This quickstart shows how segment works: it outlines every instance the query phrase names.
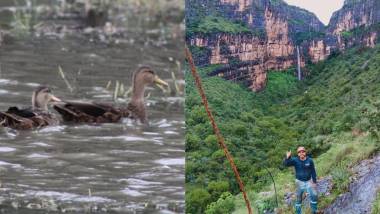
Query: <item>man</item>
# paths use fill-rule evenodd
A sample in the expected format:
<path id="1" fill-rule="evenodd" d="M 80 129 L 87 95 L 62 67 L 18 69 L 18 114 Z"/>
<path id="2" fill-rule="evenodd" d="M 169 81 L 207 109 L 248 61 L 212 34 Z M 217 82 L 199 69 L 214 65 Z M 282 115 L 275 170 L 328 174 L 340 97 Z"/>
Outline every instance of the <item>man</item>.
<path id="1" fill-rule="evenodd" d="M 310 199 L 310 205 L 313 214 L 317 214 L 317 194 L 316 189 L 317 177 L 315 169 L 313 160 L 306 155 L 306 151 L 304 147 L 298 147 L 297 151 L 298 157 L 291 157 L 291 151 L 286 152 L 286 158 L 284 161 L 284 165 L 288 167 L 290 166 L 294 166 L 296 174 L 296 183 L 297 191 L 296 193 L 297 197 L 295 206 L 297 214 L 301 214 L 302 197 L 304 192 L 308 192 Z"/>

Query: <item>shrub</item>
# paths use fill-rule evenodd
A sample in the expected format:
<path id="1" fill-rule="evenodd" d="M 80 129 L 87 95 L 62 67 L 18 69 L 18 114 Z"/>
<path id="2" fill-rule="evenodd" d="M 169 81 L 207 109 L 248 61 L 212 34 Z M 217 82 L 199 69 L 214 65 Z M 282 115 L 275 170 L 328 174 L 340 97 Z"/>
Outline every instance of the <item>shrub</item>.
<path id="1" fill-rule="evenodd" d="M 211 194 L 211 198 L 214 202 L 215 201 L 220 197 L 222 193 L 227 192 L 229 189 L 229 183 L 225 181 L 212 181 L 208 184 L 207 189 L 210 194 Z"/>
<path id="2" fill-rule="evenodd" d="M 234 199 L 231 193 L 227 192 L 224 192 L 216 202 L 214 202 L 207 206 L 206 214 L 225 214 L 232 213 L 235 207 L 234 203 Z"/>
<path id="3" fill-rule="evenodd" d="M 349 181 L 350 174 L 344 166 L 340 165 L 339 165 L 332 170 L 331 174 L 333 178 L 334 186 L 334 188 L 340 190 L 338 191 L 344 192 L 348 190 L 348 188 L 350 180 Z"/>
<path id="4" fill-rule="evenodd" d="M 186 213 L 199 214 L 204 213 L 205 210 L 208 203 L 210 203 L 211 199 L 211 196 L 205 189 L 199 188 L 195 189 L 194 189 L 187 192 L 186 197 Z"/>

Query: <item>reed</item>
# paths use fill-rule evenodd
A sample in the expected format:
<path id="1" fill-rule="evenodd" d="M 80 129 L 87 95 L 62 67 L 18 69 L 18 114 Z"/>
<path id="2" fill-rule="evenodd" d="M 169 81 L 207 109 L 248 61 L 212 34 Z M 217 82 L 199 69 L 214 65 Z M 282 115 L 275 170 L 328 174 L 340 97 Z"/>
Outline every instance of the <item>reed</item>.
<path id="1" fill-rule="evenodd" d="M 118 101 L 117 100 L 119 94 L 120 84 L 118 80 L 117 79 L 114 91 L 113 96 L 114 101 Z"/>
<path id="2" fill-rule="evenodd" d="M 70 83 L 67 79 L 63 70 L 59 64 L 58 68 L 58 72 L 61 77 L 66 85 L 68 89 L 70 92 L 71 93 L 73 93 L 74 89 Z"/>
<path id="3" fill-rule="evenodd" d="M 116 102 L 119 97 L 127 98 L 132 91 L 132 87 L 130 87 L 126 90 L 124 83 L 122 83 L 117 80 L 116 79 L 115 84 L 113 84 L 113 81 L 111 80 L 110 79 L 107 83 L 105 89 L 111 92 L 112 92 L 113 100 Z M 112 90 L 112 85 L 114 85 L 116 85 L 115 86 Z"/>

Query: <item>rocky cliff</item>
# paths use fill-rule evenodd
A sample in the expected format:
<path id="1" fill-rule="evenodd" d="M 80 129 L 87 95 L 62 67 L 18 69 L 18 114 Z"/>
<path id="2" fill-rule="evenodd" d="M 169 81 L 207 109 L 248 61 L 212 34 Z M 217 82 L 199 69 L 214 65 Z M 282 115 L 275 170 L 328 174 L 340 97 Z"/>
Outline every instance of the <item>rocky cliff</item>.
<path id="1" fill-rule="evenodd" d="M 304 40 L 316 34 L 319 35 L 324 28 L 323 24 L 319 21 L 315 15 L 307 11 L 287 4 L 280 0 L 276 1 L 264 0 L 221 0 L 217 1 L 193 0 L 188 0 L 186 18 L 188 31 L 187 36 L 187 42 L 191 47 L 196 59 L 197 65 L 218 64 L 234 64 L 235 75 L 229 75 L 234 71 L 230 70 L 223 70 L 226 74 L 222 74 L 226 79 L 235 80 L 244 80 L 250 88 L 255 91 L 259 91 L 265 87 L 266 75 L 266 70 L 279 70 L 286 69 L 297 63 L 296 46 Z M 305 58 L 301 56 L 301 64 L 305 65 Z M 245 62 L 252 62 L 248 66 Z M 209 17 L 220 17 L 213 19 Z M 230 21 L 230 25 L 225 23 Z M 242 76 L 246 76 L 245 80 Z"/>
<path id="2" fill-rule="evenodd" d="M 308 52 L 312 62 L 315 62 L 326 59 L 330 55 L 332 51 L 344 51 L 344 49 L 357 45 L 361 45 L 367 47 L 374 47 L 379 40 L 380 24 L 380 0 L 346 0 L 343 7 L 332 15 L 330 22 L 326 29 L 325 36 L 308 42 L 307 46 Z"/>
<path id="3" fill-rule="evenodd" d="M 198 65 L 217 64 L 229 64 L 217 74 L 229 80 L 243 81 L 254 91 L 260 91 L 265 87 L 266 77 L 266 71 L 287 69 L 297 64 L 296 46 L 300 46 L 301 54 L 301 68 L 308 62 L 317 62 L 325 59 L 332 53 L 358 44 L 373 47 L 378 40 L 380 13 L 379 0 L 352 0 L 346 1 L 342 9 L 333 14 L 329 26 L 325 27 L 314 14 L 300 8 L 288 5 L 281 0 L 218 0 L 214 1 L 202 0 L 186 0 L 186 6 L 187 42 L 190 46 Z"/>

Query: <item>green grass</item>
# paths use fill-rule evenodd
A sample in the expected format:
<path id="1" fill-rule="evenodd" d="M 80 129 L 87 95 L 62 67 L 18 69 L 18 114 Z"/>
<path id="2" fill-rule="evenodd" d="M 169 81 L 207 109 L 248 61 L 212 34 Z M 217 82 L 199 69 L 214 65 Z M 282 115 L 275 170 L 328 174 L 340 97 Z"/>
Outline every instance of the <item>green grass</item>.
<path id="1" fill-rule="evenodd" d="M 373 203 L 372 212 L 371 210 L 372 214 L 376 214 L 380 213 L 380 188 L 377 192 L 377 196 L 375 201 Z"/>

